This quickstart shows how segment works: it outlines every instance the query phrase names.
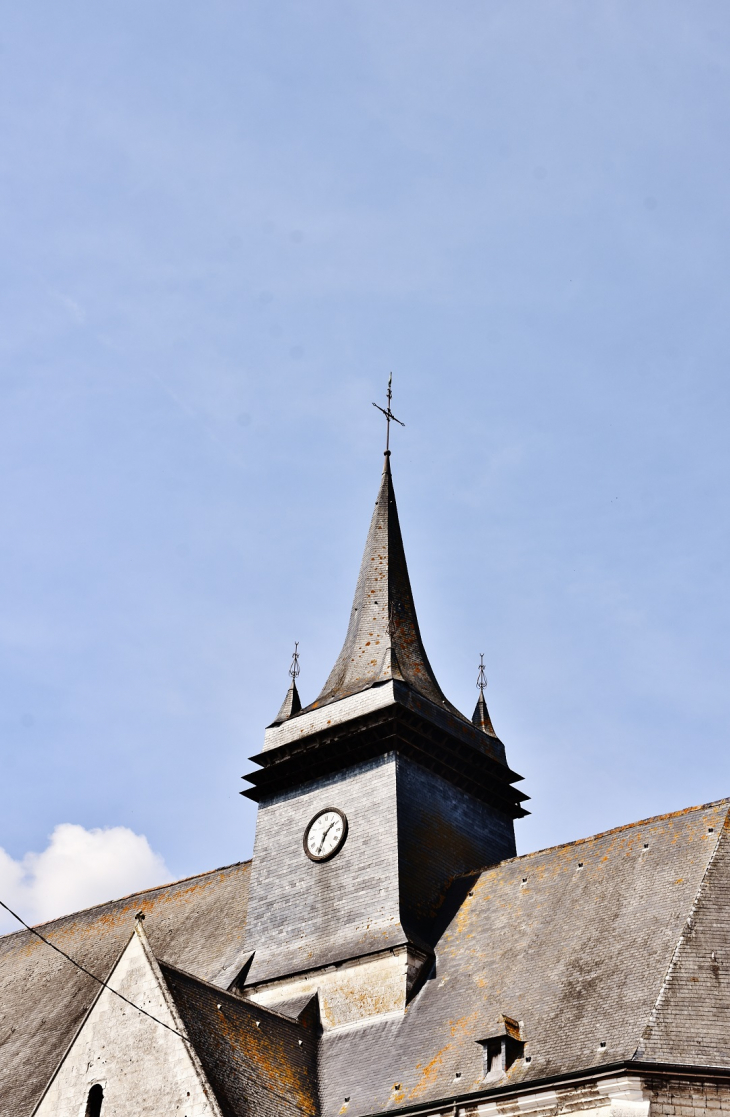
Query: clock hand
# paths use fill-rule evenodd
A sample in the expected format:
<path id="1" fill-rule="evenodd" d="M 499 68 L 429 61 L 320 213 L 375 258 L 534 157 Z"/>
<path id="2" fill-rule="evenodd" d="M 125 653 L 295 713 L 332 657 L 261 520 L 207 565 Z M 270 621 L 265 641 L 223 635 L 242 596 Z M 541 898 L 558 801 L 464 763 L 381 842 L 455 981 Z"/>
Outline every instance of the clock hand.
<path id="1" fill-rule="evenodd" d="M 325 840 L 329 832 L 335 824 L 334 819 L 326 829 L 323 833 L 316 852 L 318 856 L 321 853 L 324 845 Z"/>

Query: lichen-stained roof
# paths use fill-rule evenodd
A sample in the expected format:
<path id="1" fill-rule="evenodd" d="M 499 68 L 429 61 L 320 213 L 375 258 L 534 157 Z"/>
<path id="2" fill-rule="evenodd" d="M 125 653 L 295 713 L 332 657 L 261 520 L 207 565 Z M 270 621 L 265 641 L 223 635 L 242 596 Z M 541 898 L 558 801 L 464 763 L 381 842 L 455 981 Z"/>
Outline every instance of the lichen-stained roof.
<path id="1" fill-rule="evenodd" d="M 135 913 L 145 912 L 145 928 L 156 957 L 226 987 L 239 963 L 246 910 L 249 863 L 240 863 L 116 900 L 53 921 L 38 928 L 46 937 L 94 973 L 105 979 L 133 930 Z M 25 1117 L 30 1114 L 100 987 L 29 932 L 23 931 L 0 937 L 0 1117 Z"/>
<path id="2" fill-rule="evenodd" d="M 486 1089 L 480 1040 L 499 1034 L 505 1015 L 519 1022 L 530 1062 L 517 1060 L 506 1080 L 494 1082 L 494 1089 L 635 1061 L 730 1068 L 730 799 L 628 825 L 590 838 L 504 861 L 483 871 L 463 888 L 468 894 L 437 942 L 435 967 L 402 1016 L 325 1033 L 319 1044 L 319 1083 L 322 1117 L 353 1117 L 469 1095 Z M 312 1035 L 292 1056 L 293 1021 L 222 992 L 241 965 L 248 865 L 242 864 L 139 894 L 46 924 L 43 933 L 94 971 L 105 977 L 124 944 L 137 911 L 146 911 L 145 930 L 214 1088 L 237 1117 L 253 1066 L 263 1092 L 252 1105 L 266 1114 L 315 1114 Z M 96 993 L 98 987 L 25 931 L 0 939 L 0 1116 L 28 1117 Z M 266 1042 L 253 1044 L 251 1028 L 258 1018 Z"/>
<path id="3" fill-rule="evenodd" d="M 707 869 L 693 908 L 686 922 L 640 1046 L 639 1055 L 649 1062 L 691 1063 L 701 1066 L 727 1066 L 730 1061 L 730 842 L 727 835 L 720 841 Z"/>
<path id="4" fill-rule="evenodd" d="M 177 969 L 161 963 L 160 967 L 209 1082 L 224 1113 L 239 1117 L 252 1113 L 267 1117 L 314 1117 L 318 1110 L 317 1073 L 318 1015 L 304 1013 L 299 1022 L 257 1005 L 242 1000 Z"/>
<path id="5" fill-rule="evenodd" d="M 584 840 L 508 860 L 481 873 L 436 948 L 436 967 L 401 1018 L 324 1034 L 320 1083 L 325 1117 L 347 1117 L 460 1096 L 485 1089 L 482 1050 L 477 1041 L 495 1034 L 503 1013 L 520 1022 L 530 1062 L 516 1062 L 507 1080 L 515 1084 L 594 1068 L 636 1058 L 693 1063 L 699 1050 L 706 1051 L 705 1063 L 730 1067 L 730 975 L 728 824 L 730 799 L 647 820 Z M 683 981 L 670 975 L 658 1017 L 643 1056 L 643 1036 L 674 960 L 674 970 L 686 968 Z M 677 960 L 675 952 L 690 917 L 698 939 L 693 957 Z M 684 1042 L 694 1028 L 700 1037 L 693 1047 Z M 718 963 L 710 958 L 715 940 Z"/>

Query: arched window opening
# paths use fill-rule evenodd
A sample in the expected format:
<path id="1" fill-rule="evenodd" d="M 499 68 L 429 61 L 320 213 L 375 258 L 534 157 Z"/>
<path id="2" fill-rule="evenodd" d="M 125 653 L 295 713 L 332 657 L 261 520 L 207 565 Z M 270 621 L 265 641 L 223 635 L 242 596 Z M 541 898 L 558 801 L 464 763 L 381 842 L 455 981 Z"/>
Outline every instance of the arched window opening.
<path id="1" fill-rule="evenodd" d="M 88 1096 L 85 1117 L 100 1117 L 103 1099 L 103 1090 L 101 1085 L 95 1084 L 90 1088 Z"/>

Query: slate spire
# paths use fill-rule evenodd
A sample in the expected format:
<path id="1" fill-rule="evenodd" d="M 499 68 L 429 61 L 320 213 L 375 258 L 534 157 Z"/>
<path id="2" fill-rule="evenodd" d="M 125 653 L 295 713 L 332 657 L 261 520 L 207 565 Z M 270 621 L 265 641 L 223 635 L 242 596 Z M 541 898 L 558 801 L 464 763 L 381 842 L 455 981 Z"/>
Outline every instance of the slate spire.
<path id="1" fill-rule="evenodd" d="M 472 723 L 478 728 L 492 736 L 496 736 L 491 720 L 487 706 L 484 694 L 487 684 L 487 679 L 482 654 L 480 657 L 480 663 L 477 681 L 477 686 L 481 692 L 472 717 Z"/>
<path id="2" fill-rule="evenodd" d="M 296 642 L 291 664 L 289 668 L 291 683 L 281 707 L 271 726 L 278 726 L 299 712 L 302 707 L 296 683 L 297 678 L 300 672 L 298 646 L 298 642 Z"/>
<path id="3" fill-rule="evenodd" d="M 313 706 L 326 704 L 392 679 L 404 682 L 426 698 L 453 711 L 438 685 L 422 643 L 410 583 L 399 522 L 390 466 L 390 452 L 386 451 L 382 477 L 362 560 L 347 633 L 343 647 L 322 691 Z"/>
<path id="4" fill-rule="evenodd" d="M 473 724 L 486 733 L 496 737 L 496 735 L 483 693 L 481 693 L 476 705 L 472 718 Z"/>

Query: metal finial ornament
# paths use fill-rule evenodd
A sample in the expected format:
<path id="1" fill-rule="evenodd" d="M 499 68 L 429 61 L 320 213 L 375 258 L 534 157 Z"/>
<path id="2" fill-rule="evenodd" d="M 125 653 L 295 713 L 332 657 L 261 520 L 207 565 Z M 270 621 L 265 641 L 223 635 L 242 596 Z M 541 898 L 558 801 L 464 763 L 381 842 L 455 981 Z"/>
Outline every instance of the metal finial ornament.
<path id="1" fill-rule="evenodd" d="M 483 660 L 485 655 L 481 652 L 480 657 L 480 662 L 477 681 L 476 685 L 480 690 L 483 696 L 484 691 L 487 686 L 487 679 Z"/>
<path id="2" fill-rule="evenodd" d="M 391 410 L 392 392 L 392 371 L 389 378 L 387 393 L 387 408 L 385 409 L 373 401 L 373 405 L 385 415 L 387 424 L 386 437 L 386 453 L 389 453 L 389 442 L 390 424 L 392 420 L 404 427 L 406 425 L 394 415 Z"/>
<path id="3" fill-rule="evenodd" d="M 295 642 L 295 648 L 292 657 L 292 661 L 288 671 L 292 679 L 295 682 L 300 673 L 298 646 L 298 642 Z"/>

